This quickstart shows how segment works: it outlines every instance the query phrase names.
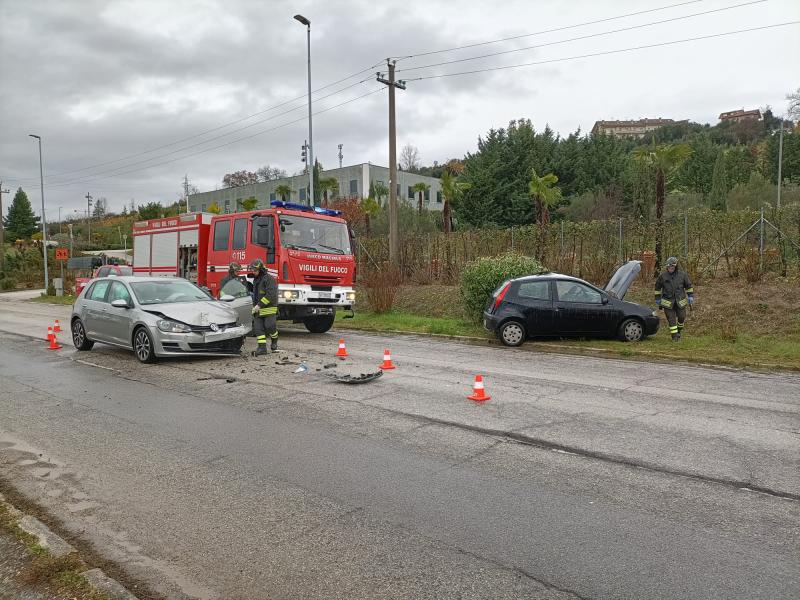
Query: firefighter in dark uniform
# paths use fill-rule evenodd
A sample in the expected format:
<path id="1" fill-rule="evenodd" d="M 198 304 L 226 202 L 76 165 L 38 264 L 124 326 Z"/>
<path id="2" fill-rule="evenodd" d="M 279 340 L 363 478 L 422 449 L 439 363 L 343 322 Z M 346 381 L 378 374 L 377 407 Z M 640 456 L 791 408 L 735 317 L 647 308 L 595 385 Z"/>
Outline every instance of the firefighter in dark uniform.
<path id="1" fill-rule="evenodd" d="M 666 271 L 660 274 L 655 284 L 656 304 L 664 311 L 669 324 L 672 341 L 678 341 L 683 331 L 686 317 L 686 308 L 693 305 L 693 287 L 687 274 L 677 268 L 678 260 L 674 257 L 669 257 L 666 262 Z"/>
<path id="2" fill-rule="evenodd" d="M 219 295 L 222 296 L 222 290 L 227 283 L 234 280 L 239 280 L 237 272 L 241 270 L 241 267 L 238 263 L 232 262 L 229 266 L 228 274 L 221 280 L 219 288 Z"/>
<path id="3" fill-rule="evenodd" d="M 277 351 L 278 334 L 276 326 L 278 307 L 278 288 L 276 280 L 266 270 L 263 262 L 258 258 L 251 263 L 250 268 L 255 274 L 253 285 L 253 301 L 254 329 L 257 339 L 257 356 L 267 354 L 267 335 L 271 340 L 271 351 Z"/>

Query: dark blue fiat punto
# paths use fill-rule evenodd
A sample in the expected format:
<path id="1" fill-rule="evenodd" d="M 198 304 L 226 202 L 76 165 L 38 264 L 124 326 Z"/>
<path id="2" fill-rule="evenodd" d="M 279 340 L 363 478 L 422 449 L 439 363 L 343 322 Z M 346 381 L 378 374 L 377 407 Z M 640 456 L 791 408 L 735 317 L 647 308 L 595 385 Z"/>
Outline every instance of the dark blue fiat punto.
<path id="1" fill-rule="evenodd" d="M 616 337 L 624 341 L 638 341 L 657 332 L 659 325 L 659 316 L 652 308 L 624 301 L 624 295 L 641 269 L 641 261 L 629 261 L 618 269 L 603 290 L 578 278 L 551 272 L 545 272 L 506 281 L 495 291 L 484 312 L 484 328 L 494 332 L 505 345 L 518 346 L 530 337 Z"/>

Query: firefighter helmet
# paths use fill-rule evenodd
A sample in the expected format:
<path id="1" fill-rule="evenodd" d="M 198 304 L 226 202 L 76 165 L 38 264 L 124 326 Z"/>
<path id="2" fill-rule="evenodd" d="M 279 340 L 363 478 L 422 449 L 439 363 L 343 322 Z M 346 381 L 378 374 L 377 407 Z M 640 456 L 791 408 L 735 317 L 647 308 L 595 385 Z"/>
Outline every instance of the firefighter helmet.
<path id="1" fill-rule="evenodd" d="M 678 263 L 678 259 L 675 257 L 669 257 L 666 262 L 666 266 L 669 267 L 676 267 Z"/>
<path id="2" fill-rule="evenodd" d="M 229 266 L 229 271 L 234 272 L 234 273 L 239 271 L 243 269 L 242 268 L 241 265 L 235 262 L 231 262 Z"/>
<path id="3" fill-rule="evenodd" d="M 255 258 L 250 264 L 250 268 L 253 272 L 254 271 L 264 270 L 265 268 L 264 264 L 262 260 L 258 258 Z"/>

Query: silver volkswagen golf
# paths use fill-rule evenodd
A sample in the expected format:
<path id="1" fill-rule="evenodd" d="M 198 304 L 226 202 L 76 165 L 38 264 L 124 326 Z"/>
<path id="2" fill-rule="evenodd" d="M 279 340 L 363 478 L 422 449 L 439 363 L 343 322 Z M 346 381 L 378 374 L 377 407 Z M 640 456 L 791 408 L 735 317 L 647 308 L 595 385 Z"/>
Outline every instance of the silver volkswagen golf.
<path id="1" fill-rule="evenodd" d="M 225 355 L 238 354 L 252 326 L 251 312 L 252 303 L 249 295 L 232 296 L 227 294 L 217 301 L 204 291 L 186 280 L 172 277 L 106 277 L 94 281 L 84 289 L 74 303 L 71 319 L 71 329 L 74 346 L 79 350 L 90 350 L 95 342 L 99 342 L 132 349 L 139 361 L 146 363 L 154 361 L 156 357 L 183 355 Z"/>

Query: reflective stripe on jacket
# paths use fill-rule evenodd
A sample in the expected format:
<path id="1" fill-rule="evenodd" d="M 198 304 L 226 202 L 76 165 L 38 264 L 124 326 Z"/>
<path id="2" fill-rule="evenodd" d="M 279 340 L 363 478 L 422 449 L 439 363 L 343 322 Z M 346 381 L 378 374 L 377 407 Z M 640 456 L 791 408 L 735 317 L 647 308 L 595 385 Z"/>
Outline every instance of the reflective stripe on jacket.
<path id="1" fill-rule="evenodd" d="M 693 288 L 688 276 L 685 272 L 676 269 L 672 274 L 666 271 L 660 274 L 655 284 L 655 295 L 657 299 L 661 297 L 661 306 L 665 308 L 671 308 L 675 302 L 681 307 L 685 307 L 688 303 L 686 296 L 693 294 Z"/>
<path id="2" fill-rule="evenodd" d="M 268 272 L 262 272 L 253 280 L 253 301 L 254 305 L 259 307 L 259 316 L 268 316 L 277 314 L 278 306 L 278 287 L 275 279 Z"/>

